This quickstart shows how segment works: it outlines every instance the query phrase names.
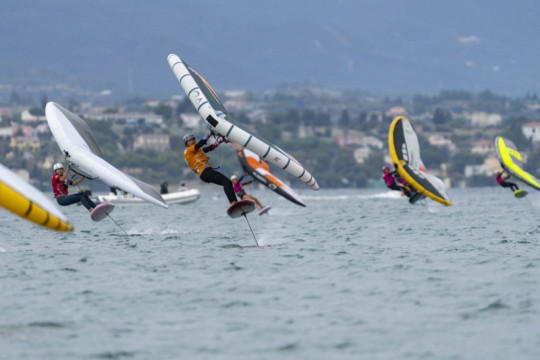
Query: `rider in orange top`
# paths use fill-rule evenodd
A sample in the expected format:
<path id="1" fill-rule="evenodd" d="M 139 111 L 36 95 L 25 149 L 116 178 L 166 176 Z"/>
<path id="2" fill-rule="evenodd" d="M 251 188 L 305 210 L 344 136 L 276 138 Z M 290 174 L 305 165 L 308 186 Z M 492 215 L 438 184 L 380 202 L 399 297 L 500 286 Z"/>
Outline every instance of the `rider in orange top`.
<path id="1" fill-rule="evenodd" d="M 183 138 L 186 148 L 184 152 L 184 157 L 187 163 L 192 169 L 199 176 L 201 180 L 208 183 L 212 183 L 223 186 L 226 196 L 231 204 L 235 203 L 237 200 L 232 183 L 226 176 L 215 170 L 211 166 L 206 153 L 215 149 L 221 142 L 221 140 L 216 141 L 214 144 L 204 147 L 210 136 L 210 134 L 206 135 L 200 140 L 197 143 L 194 134 L 186 134 Z"/>

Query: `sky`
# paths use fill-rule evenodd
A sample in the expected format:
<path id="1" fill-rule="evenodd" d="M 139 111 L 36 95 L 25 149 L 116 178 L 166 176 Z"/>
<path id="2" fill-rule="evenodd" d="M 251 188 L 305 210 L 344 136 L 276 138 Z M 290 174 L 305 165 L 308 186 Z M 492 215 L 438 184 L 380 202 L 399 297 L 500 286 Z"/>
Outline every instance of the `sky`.
<path id="1" fill-rule="evenodd" d="M 518 96 L 538 92 L 540 72 L 537 62 L 540 47 L 539 2 L 534 1 L 396 0 L 365 1 L 279 0 L 178 1 L 106 0 L 84 1 L 79 0 L 17 1 L 0 0 L 0 86 L 54 86 L 60 84 L 100 90 L 109 90 L 120 96 L 170 96 L 181 91 L 165 59 L 174 52 L 209 80 L 217 90 L 245 89 L 263 91 L 289 84 L 307 84 L 345 90 L 349 89 L 384 95 L 435 94 L 442 90 L 492 91 L 500 94 Z"/>

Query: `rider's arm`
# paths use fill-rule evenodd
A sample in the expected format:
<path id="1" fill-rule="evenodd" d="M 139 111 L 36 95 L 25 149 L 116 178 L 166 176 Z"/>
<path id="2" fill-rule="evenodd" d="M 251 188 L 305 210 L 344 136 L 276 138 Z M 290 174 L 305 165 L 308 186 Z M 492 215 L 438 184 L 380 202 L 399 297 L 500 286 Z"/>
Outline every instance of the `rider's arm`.
<path id="1" fill-rule="evenodd" d="M 203 150 L 205 153 L 211 151 L 212 151 L 218 147 L 221 144 L 222 140 L 222 139 L 219 135 L 217 139 L 212 145 L 206 146 L 208 147 L 203 148 Z"/>
<path id="2" fill-rule="evenodd" d="M 63 175 L 57 180 L 60 182 L 64 182 L 66 179 L 70 170 L 70 166 L 69 164 L 66 170 L 67 171 L 64 171 Z"/>
<path id="3" fill-rule="evenodd" d="M 207 140 L 208 142 L 209 135 L 205 135 L 204 137 L 195 144 L 195 150 L 197 150 L 206 144 Z M 207 152 L 206 150 L 205 152 Z M 203 150 L 204 152 L 204 149 Z"/>
<path id="4" fill-rule="evenodd" d="M 76 185 L 80 183 L 80 182 L 86 178 L 85 174 L 84 176 L 83 174 L 79 179 L 72 181 L 71 185 L 75 186 Z"/>

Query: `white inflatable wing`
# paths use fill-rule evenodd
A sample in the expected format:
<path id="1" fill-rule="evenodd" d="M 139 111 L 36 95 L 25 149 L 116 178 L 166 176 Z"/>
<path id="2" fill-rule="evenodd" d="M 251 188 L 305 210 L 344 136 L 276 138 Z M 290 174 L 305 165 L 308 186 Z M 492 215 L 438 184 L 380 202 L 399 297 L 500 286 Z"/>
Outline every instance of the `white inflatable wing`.
<path id="1" fill-rule="evenodd" d="M 41 192 L 31 185 L 26 182 L 0 163 L 0 206 L 1 206 L 19 216 L 37 224 L 56 231 L 72 231 L 73 227 L 52 201 Z"/>
<path id="2" fill-rule="evenodd" d="M 242 146 L 252 151 L 258 155 L 263 159 L 275 165 L 301 180 L 314 190 L 318 190 L 319 187 L 314 177 L 293 157 L 273 144 L 264 141 L 240 127 L 228 114 L 224 106 L 215 92 L 205 79 L 186 64 L 175 54 L 168 55 L 168 62 L 173 72 L 191 101 L 199 113 L 213 131 L 223 136 L 229 140 Z"/>
<path id="3" fill-rule="evenodd" d="M 78 116 L 55 103 L 49 102 L 46 107 L 46 115 L 48 123 L 54 138 L 67 160 L 79 171 L 93 178 L 99 179 L 111 186 L 121 189 L 155 205 L 166 208 L 168 207 L 158 191 L 150 185 L 123 173 L 103 159 L 101 151 L 88 125 Z"/>

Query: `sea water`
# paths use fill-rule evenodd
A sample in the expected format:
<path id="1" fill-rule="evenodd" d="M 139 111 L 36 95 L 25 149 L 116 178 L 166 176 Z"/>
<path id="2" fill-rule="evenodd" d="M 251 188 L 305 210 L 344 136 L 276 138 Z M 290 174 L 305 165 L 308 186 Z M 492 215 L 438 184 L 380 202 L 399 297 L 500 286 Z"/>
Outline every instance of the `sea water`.
<path id="1" fill-rule="evenodd" d="M 0 209 L 0 359 L 407 359 L 540 359 L 540 196 L 531 191 L 528 197 L 516 200 L 508 190 L 494 187 L 470 190 L 449 190 L 454 205 L 449 208 L 427 199 L 412 206 L 397 193 L 384 190 L 307 190 L 299 192 L 308 206 L 300 207 L 266 190 L 251 190 L 265 204 L 274 206 L 269 215 L 250 214 L 247 218 L 230 219 L 225 212 L 227 203 L 221 191 L 203 191 L 199 200 L 187 205 L 172 205 L 168 210 L 151 205 L 135 207 L 117 207 L 111 215 L 119 226 L 109 219 L 95 224 L 81 205 L 62 208 L 76 228 L 73 233 L 57 233 L 38 227 Z M 260 246 L 256 248 L 250 225 Z"/>

